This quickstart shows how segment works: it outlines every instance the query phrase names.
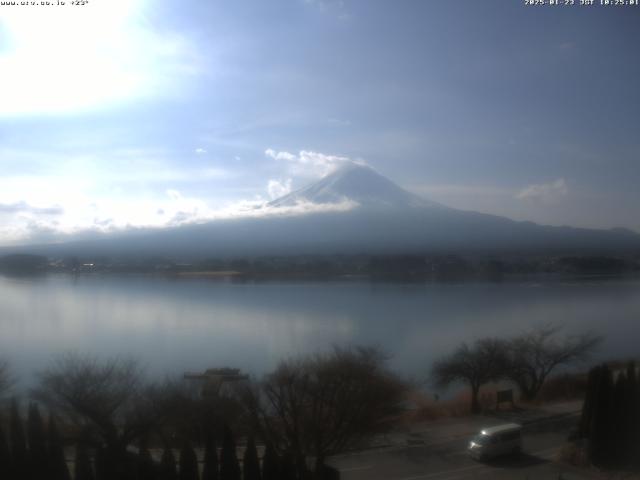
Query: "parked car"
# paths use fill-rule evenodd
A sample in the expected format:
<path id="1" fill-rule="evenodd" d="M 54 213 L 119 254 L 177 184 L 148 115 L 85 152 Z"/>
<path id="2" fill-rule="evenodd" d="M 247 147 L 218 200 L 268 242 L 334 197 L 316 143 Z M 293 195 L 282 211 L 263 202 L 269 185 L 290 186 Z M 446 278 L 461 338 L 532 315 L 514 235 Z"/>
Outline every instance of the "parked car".
<path id="1" fill-rule="evenodd" d="M 506 455 L 520 453 L 522 446 L 522 425 L 511 423 L 483 429 L 480 433 L 474 436 L 469 442 L 468 451 L 473 458 L 480 460 Z"/>

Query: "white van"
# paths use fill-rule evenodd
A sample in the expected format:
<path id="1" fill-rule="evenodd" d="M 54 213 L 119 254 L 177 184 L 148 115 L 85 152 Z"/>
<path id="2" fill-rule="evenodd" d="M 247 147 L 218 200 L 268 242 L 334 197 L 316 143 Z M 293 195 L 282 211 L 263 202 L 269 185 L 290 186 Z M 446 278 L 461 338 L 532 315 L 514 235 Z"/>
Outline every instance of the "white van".
<path id="1" fill-rule="evenodd" d="M 511 423 L 484 429 L 470 440 L 468 448 L 469 454 L 474 458 L 481 460 L 509 454 L 516 454 L 520 452 L 522 448 L 522 425 Z"/>

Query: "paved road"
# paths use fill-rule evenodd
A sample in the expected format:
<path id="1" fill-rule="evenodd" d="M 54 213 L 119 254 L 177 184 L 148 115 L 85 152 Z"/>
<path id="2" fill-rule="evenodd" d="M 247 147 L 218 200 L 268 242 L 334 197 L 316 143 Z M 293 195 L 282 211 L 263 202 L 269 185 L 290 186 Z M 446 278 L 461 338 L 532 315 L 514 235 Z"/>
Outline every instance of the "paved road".
<path id="1" fill-rule="evenodd" d="M 559 464 L 554 461 L 559 450 L 566 440 L 568 432 L 574 427 L 576 418 L 572 417 L 526 426 L 523 436 L 523 453 L 517 457 L 506 458 L 485 463 L 477 462 L 466 455 L 467 438 L 461 438 L 440 441 L 425 445 L 408 445 L 367 451 L 335 458 L 331 463 L 341 471 L 341 479 L 348 480 L 451 480 L 476 479 L 504 479 L 557 480 L 561 473 L 564 480 L 574 480 L 590 478 Z"/>

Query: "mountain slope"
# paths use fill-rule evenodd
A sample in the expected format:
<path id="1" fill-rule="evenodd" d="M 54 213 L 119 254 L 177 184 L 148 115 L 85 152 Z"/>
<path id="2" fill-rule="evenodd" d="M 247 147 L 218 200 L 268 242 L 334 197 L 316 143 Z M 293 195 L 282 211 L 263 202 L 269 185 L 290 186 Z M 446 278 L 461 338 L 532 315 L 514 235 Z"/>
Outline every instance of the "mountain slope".
<path id="1" fill-rule="evenodd" d="M 357 165 L 348 165 L 313 184 L 274 201 L 251 217 L 211 221 L 204 224 L 152 230 L 141 229 L 116 235 L 106 235 L 98 239 L 4 250 L 5 254 L 11 251 L 25 251 L 52 256 L 76 255 L 81 256 L 136 257 L 160 256 L 187 260 L 226 256 L 310 254 L 451 253 L 526 253 L 561 254 L 629 252 L 640 253 L 640 235 L 625 229 L 602 230 L 544 226 L 528 222 L 518 222 L 503 217 L 454 209 L 426 200 L 406 191 L 368 167 Z M 330 211 L 319 209 L 314 213 L 292 215 L 300 203 L 331 204 L 349 202 L 353 207 L 343 211 Z"/>
<path id="2" fill-rule="evenodd" d="M 349 163 L 318 181 L 310 185 L 270 202 L 269 206 L 275 207 L 292 206 L 300 203 L 307 202 L 318 204 L 339 203 L 346 201 L 352 201 L 365 208 L 397 208 L 435 207 L 446 208 L 441 205 L 422 198 L 405 190 L 367 166 L 354 163 Z"/>

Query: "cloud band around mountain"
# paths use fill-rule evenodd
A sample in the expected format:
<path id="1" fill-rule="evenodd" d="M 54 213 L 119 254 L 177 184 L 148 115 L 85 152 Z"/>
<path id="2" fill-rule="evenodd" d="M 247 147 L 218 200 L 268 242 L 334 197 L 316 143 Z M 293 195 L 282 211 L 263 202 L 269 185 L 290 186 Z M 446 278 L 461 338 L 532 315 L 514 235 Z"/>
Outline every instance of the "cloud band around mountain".
<path id="1" fill-rule="evenodd" d="M 528 200 L 555 201 L 567 195 L 569 191 L 566 181 L 562 178 L 560 178 L 553 181 L 546 183 L 530 185 L 524 188 L 516 194 L 516 198 L 522 200 Z"/>
<path id="2" fill-rule="evenodd" d="M 64 209 L 57 205 L 45 207 L 39 207 L 31 205 L 24 201 L 18 201 L 20 202 L 8 203 L 0 203 L 0 213 L 10 214 L 19 213 L 30 213 L 36 215 L 61 215 L 64 213 Z"/>
<path id="3" fill-rule="evenodd" d="M 270 148 L 264 151 L 266 156 L 275 160 L 286 162 L 289 167 L 289 174 L 301 177 L 323 177 L 333 172 L 342 165 L 354 161 L 346 156 L 334 155 L 329 155 L 308 150 L 302 150 L 295 154 L 285 151 L 277 151 Z"/>

